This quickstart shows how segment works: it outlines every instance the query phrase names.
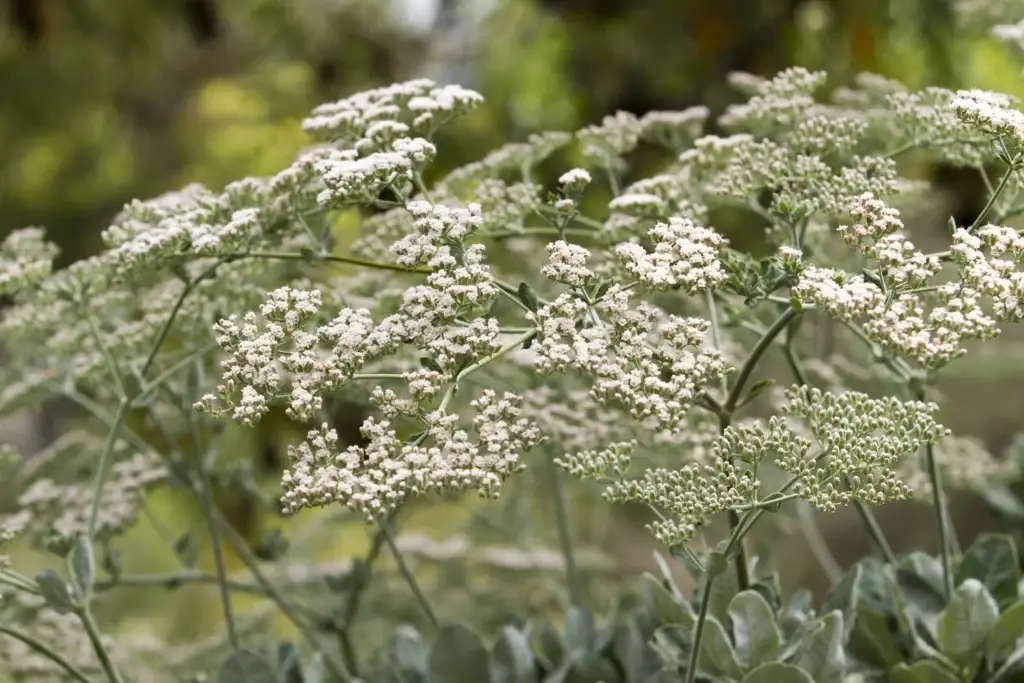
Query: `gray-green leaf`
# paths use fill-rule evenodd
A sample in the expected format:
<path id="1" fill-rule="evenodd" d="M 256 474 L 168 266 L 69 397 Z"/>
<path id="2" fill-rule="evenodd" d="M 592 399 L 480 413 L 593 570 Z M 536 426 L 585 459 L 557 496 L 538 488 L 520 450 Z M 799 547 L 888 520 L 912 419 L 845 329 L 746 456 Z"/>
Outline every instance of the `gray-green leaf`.
<path id="1" fill-rule="evenodd" d="M 401 625 L 394 632 L 380 656 L 385 679 L 403 683 L 425 683 L 427 679 L 427 672 L 428 650 L 419 633 L 415 628 L 407 625 Z"/>
<path id="2" fill-rule="evenodd" d="M 276 683 L 274 669 L 256 654 L 248 650 L 241 649 L 232 653 L 219 669 L 217 677 L 218 683 Z"/>
<path id="3" fill-rule="evenodd" d="M 959 683 L 960 679 L 952 673 L 935 662 L 928 660 L 915 663 L 911 666 L 901 663 L 891 670 L 890 683 Z"/>
<path id="4" fill-rule="evenodd" d="M 691 607 L 668 590 L 663 583 L 649 573 L 644 573 L 643 579 L 648 597 L 654 609 L 662 624 L 678 624 L 692 628 L 695 621 L 695 616 Z"/>
<path id="5" fill-rule="evenodd" d="M 58 612 L 65 613 L 70 612 L 74 607 L 66 582 L 52 570 L 48 569 L 39 573 L 35 578 L 41 594 L 48 604 L 55 608 Z"/>
<path id="6" fill-rule="evenodd" d="M 698 658 L 698 669 L 715 675 L 722 675 L 737 679 L 742 676 L 742 671 L 737 660 L 736 655 L 725 629 L 717 619 L 709 615 L 705 620 L 703 637 L 700 644 L 700 650 Z"/>
<path id="7" fill-rule="evenodd" d="M 842 611 L 834 610 L 818 620 L 823 626 L 810 637 L 810 641 L 797 662 L 797 666 L 810 675 L 816 683 L 828 683 L 832 681 L 841 681 L 845 670 L 845 653 L 843 648 L 844 634 L 844 623 Z"/>
<path id="8" fill-rule="evenodd" d="M 442 628 L 437 639 L 430 651 L 427 665 L 428 677 L 431 683 L 464 683 L 490 680 L 489 655 L 477 634 L 466 627 L 457 625 Z"/>
<path id="9" fill-rule="evenodd" d="M 988 652 L 993 659 L 997 659 L 1003 654 L 1005 650 L 1013 647 L 1018 639 L 1024 636 L 1024 602 L 1017 602 L 1001 614 L 991 630 L 988 642 Z"/>
<path id="10" fill-rule="evenodd" d="M 966 551 L 956 575 L 956 582 L 959 586 L 968 578 L 976 579 L 983 583 L 997 603 L 1005 606 L 1013 603 L 1017 597 L 1017 584 L 1021 577 L 1020 565 L 1015 543 L 1009 535 L 993 535 L 980 536 Z"/>
<path id="11" fill-rule="evenodd" d="M 962 665 L 967 663 L 977 656 L 979 651 L 999 617 L 998 606 L 982 582 L 970 577 L 955 592 L 949 604 L 940 616 L 938 630 L 939 645 L 943 653 L 954 661 Z"/>
<path id="12" fill-rule="evenodd" d="M 95 560 L 92 543 L 88 536 L 84 534 L 77 534 L 71 556 L 72 577 L 80 601 L 87 602 L 91 595 L 95 579 Z"/>
<path id="13" fill-rule="evenodd" d="M 742 668 L 748 669 L 776 658 L 779 652 L 781 639 L 774 615 L 767 601 L 757 591 L 747 590 L 737 594 L 730 603 L 728 612 L 731 619 L 737 658 Z"/>
<path id="14" fill-rule="evenodd" d="M 770 662 L 755 668 L 742 679 L 742 683 L 816 683 L 813 678 L 796 666 L 779 662 Z"/>
<path id="15" fill-rule="evenodd" d="M 491 652 L 491 683 L 536 683 L 538 676 L 535 660 L 526 638 L 519 630 L 509 626 L 504 626 Z"/>

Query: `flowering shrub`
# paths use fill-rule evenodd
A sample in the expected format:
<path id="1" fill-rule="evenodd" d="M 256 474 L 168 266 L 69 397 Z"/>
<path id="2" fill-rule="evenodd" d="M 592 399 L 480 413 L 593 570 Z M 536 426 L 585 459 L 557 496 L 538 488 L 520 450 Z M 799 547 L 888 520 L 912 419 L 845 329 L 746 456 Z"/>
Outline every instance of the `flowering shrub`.
<path id="1" fill-rule="evenodd" d="M 240 180 L 218 192 L 198 186 L 126 206 L 104 235 L 104 252 L 53 272 L 55 250 L 38 227 L 17 231 L 0 244 L 0 292 L 11 300 L 0 324 L 8 353 L 0 405 L 9 410 L 58 396 L 77 402 L 91 422 L 61 437 L 40 467 L 4 462 L 19 491 L 16 510 L 0 520 L 0 543 L 24 536 L 66 559 L 66 569 L 29 576 L 0 560 L 6 607 L 0 617 L 0 660 L 13 680 L 177 680 L 209 670 L 191 658 L 164 661 L 145 643 L 103 635 L 91 607 L 125 580 L 110 545 L 136 518 L 150 488 L 176 485 L 198 498 L 211 535 L 229 652 L 217 671 L 221 681 L 407 680 L 778 681 L 1013 681 L 1024 675 L 1024 614 L 1017 549 L 1007 538 L 988 537 L 959 553 L 944 500 L 950 486 L 981 489 L 1018 473 L 971 441 L 955 437 L 935 420 L 941 370 L 1024 316 L 1024 237 L 1004 223 L 1024 210 L 1024 116 L 1008 96 L 980 91 L 913 90 L 870 74 L 823 100 L 825 75 L 794 67 L 768 80 L 739 74 L 733 83 L 749 97 L 718 119 L 727 136 L 703 135 L 707 109 L 616 115 L 574 134 L 548 133 L 507 145 L 427 186 L 423 173 L 437 155 L 433 135 L 482 101 L 475 92 L 418 79 L 366 92 L 316 108 L 303 126 L 320 143 L 272 178 Z M 496 498 L 509 478 L 534 464 L 598 483 L 607 501 L 644 504 L 654 512 L 650 532 L 700 580 L 695 595 L 685 596 L 669 577 L 646 580 L 643 600 L 621 600 L 609 626 L 596 626 L 579 589 L 579 568 L 560 502 L 557 522 L 572 601 L 562 636 L 517 622 L 504 627 L 490 650 L 466 627 L 444 626 L 403 558 L 394 528 L 403 511 L 424 495 L 469 491 Z M 338 504 L 377 527 L 373 556 L 387 545 L 437 634 L 430 648 L 408 627 L 395 632 L 376 669 L 360 669 L 349 638 L 365 579 L 350 581 L 339 645 L 327 644 L 301 604 L 269 578 L 264 564 L 285 552 L 281 542 L 256 555 L 211 502 L 225 420 L 252 427 L 278 407 L 306 430 L 279 482 L 283 514 Z M 845 575 L 817 611 L 801 593 L 788 602 L 749 557 L 744 539 L 763 518 L 789 504 L 828 511 L 856 505 L 880 552 Z M 916 246 L 897 207 L 926 195 L 927 186 L 899 177 L 897 159 L 914 151 L 981 173 L 992 191 L 971 225 L 949 224 L 949 248 L 928 254 Z M 235 610 L 221 542 L 244 561 L 261 593 L 295 624 L 306 646 L 281 646 L 275 668 L 250 645 Z M 933 504 L 942 542 L 939 556 L 894 557 L 870 507 L 917 496 Z M 849 335 L 849 359 L 875 368 L 872 394 L 854 390 L 840 363 L 824 374 L 808 362 L 803 329 L 830 319 Z M 738 208 L 764 227 L 771 254 L 759 257 L 733 249 L 713 220 L 722 207 Z M 346 442 L 327 418 L 337 397 L 354 395 L 372 407 L 357 443 Z M 588 167 L 566 169 L 553 188 L 537 181 L 536 166 L 569 145 L 577 145 Z M 640 144 L 662 148 L 666 164 L 652 177 L 634 177 L 627 160 Z M 345 254 L 334 245 L 334 217 L 355 210 L 364 218 L 362 234 Z M 771 355 L 785 360 L 790 375 L 778 390 L 754 374 Z M 607 184 L 613 197 L 598 215 L 584 210 L 594 183 Z M 719 514 L 729 521 L 728 537 L 708 544 L 707 524 Z M 1020 25 L 995 32 L 1019 41 Z M 203 577 L 188 571 L 166 585 Z"/>

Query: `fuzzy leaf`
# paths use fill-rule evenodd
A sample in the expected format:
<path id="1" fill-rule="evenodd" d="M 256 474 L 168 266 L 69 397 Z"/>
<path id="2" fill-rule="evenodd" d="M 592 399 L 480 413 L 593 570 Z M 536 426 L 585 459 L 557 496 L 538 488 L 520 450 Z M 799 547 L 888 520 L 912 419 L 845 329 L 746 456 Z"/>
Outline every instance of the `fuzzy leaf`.
<path id="1" fill-rule="evenodd" d="M 593 645 L 596 634 L 595 626 L 593 617 L 587 609 L 574 605 L 569 608 L 564 629 L 564 645 L 567 652 L 572 653 L 576 651 L 589 652 Z"/>
<path id="2" fill-rule="evenodd" d="M 87 602 L 91 595 L 95 579 L 95 558 L 92 543 L 88 536 L 84 534 L 77 534 L 72 551 L 71 560 L 72 576 L 78 597 L 83 602 Z"/>
<path id="3" fill-rule="evenodd" d="M 989 635 L 988 652 L 993 659 L 998 659 L 1009 649 L 1013 647 L 1018 639 L 1024 636 L 1024 602 L 1018 602 L 1002 613 L 992 628 Z"/>
<path id="4" fill-rule="evenodd" d="M 956 575 L 956 584 L 959 585 L 971 577 L 983 583 L 998 604 L 1005 606 L 1013 603 L 1017 597 L 1017 584 L 1021 577 L 1019 560 L 1014 541 L 1009 535 L 991 535 L 980 536 L 966 551 Z"/>
<path id="5" fill-rule="evenodd" d="M 700 645 L 700 652 L 698 658 L 698 670 L 716 675 L 721 675 L 735 679 L 743 675 L 734 650 L 723 625 L 715 618 L 709 615 L 705 621 L 704 632 Z"/>
<path id="6" fill-rule="evenodd" d="M 813 678 L 796 666 L 779 662 L 769 662 L 754 669 L 742 679 L 742 683 L 816 683 Z"/>
<path id="7" fill-rule="evenodd" d="M 492 683 L 535 683 L 538 679 L 538 672 L 533 654 L 530 649 L 529 643 L 520 630 L 510 626 L 504 626 L 492 650 L 490 661 Z"/>
<path id="8" fill-rule="evenodd" d="M 695 616 L 691 607 L 673 594 L 665 587 L 663 583 L 650 574 L 645 573 L 642 579 L 645 585 L 647 596 L 662 624 L 679 624 L 691 628 L 695 621 Z"/>
<path id="9" fill-rule="evenodd" d="M 731 602 L 728 610 L 731 620 L 737 659 L 745 670 L 776 658 L 779 652 L 781 639 L 774 615 L 767 601 L 759 593 L 750 590 L 738 593 Z"/>
<path id="10" fill-rule="evenodd" d="M 979 649 L 984 645 L 989 634 L 999 617 L 998 606 L 983 583 L 972 578 L 966 580 L 955 592 L 948 605 L 940 617 L 938 629 L 938 640 L 943 653 L 959 664 L 964 665 L 977 657 Z"/>
<path id="11" fill-rule="evenodd" d="M 429 683 L 465 683 L 469 681 L 488 681 L 490 677 L 489 655 L 477 634 L 466 627 L 457 625 L 442 628 L 428 656 L 427 669 Z"/>
<path id="12" fill-rule="evenodd" d="M 901 663 L 891 670 L 890 683 L 959 683 L 959 679 L 952 673 L 934 661 L 926 660 L 910 665 Z"/>
<path id="13" fill-rule="evenodd" d="M 427 679 L 428 657 L 428 649 L 419 632 L 410 626 L 402 625 L 395 630 L 380 655 L 380 669 L 385 681 L 391 681 L 395 683 L 426 683 Z"/>
<path id="14" fill-rule="evenodd" d="M 276 679 L 274 669 L 256 654 L 248 650 L 241 649 L 232 653 L 218 670 L 217 679 L 218 683 L 276 683 Z"/>
<path id="15" fill-rule="evenodd" d="M 39 573 L 35 578 L 42 596 L 48 604 L 55 608 L 58 612 L 65 613 L 70 612 L 74 606 L 66 582 L 52 570 L 47 569 Z"/>
<path id="16" fill-rule="evenodd" d="M 809 674 L 816 683 L 827 683 L 841 681 L 845 671 L 844 632 L 844 621 L 842 612 L 836 610 L 827 614 L 818 620 L 823 626 L 810 637 L 809 645 L 802 653 L 797 662 L 798 667 Z"/>

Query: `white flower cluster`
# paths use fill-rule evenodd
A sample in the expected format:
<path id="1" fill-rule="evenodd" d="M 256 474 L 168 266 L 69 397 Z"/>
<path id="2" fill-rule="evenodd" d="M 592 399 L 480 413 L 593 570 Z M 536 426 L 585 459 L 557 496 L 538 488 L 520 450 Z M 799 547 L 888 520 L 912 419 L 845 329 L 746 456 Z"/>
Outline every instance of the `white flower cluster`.
<path id="1" fill-rule="evenodd" d="M 57 247 L 45 240 L 45 234 L 42 229 L 33 227 L 11 232 L 0 244 L 0 296 L 14 293 L 20 290 L 37 285 L 51 274 L 53 261 L 58 252 Z"/>
<path id="2" fill-rule="evenodd" d="M 673 216 L 668 223 L 658 223 L 648 233 L 654 245 L 654 252 L 648 253 L 641 245 L 634 243 L 621 243 L 616 248 L 616 253 L 628 272 L 650 288 L 657 289 L 679 288 L 689 295 L 717 288 L 726 280 L 727 275 L 719 259 L 720 253 L 727 243 L 723 237 L 711 228 L 698 225 L 688 219 Z"/>
<path id="3" fill-rule="evenodd" d="M 547 250 L 549 257 L 548 263 L 542 267 L 541 272 L 544 276 L 554 281 L 578 288 L 585 287 L 593 281 L 595 274 L 586 266 L 590 254 L 587 249 L 578 245 L 568 243 L 562 240 L 547 244 Z"/>
<path id="4" fill-rule="evenodd" d="M 499 398 L 493 391 L 487 390 L 470 403 L 477 411 L 473 423 L 476 440 L 457 426 L 458 416 L 438 410 L 425 415 L 426 428 L 423 437 L 411 443 L 402 443 L 389 420 L 367 419 L 361 430 L 369 443 L 364 447 L 351 446 L 341 453 L 337 450 L 338 435 L 325 425 L 318 431 L 311 431 L 304 443 L 289 449 L 293 466 L 283 474 L 283 507 L 286 513 L 336 502 L 363 513 L 371 519 L 378 519 L 411 496 L 431 492 L 475 490 L 484 496 L 495 497 L 506 478 L 521 468 L 520 454 L 540 443 L 541 434 L 532 424 L 520 416 L 521 399 L 509 393 Z"/>
<path id="5" fill-rule="evenodd" d="M 366 156 L 361 156 L 354 150 L 332 150 L 317 160 L 315 168 L 326 188 L 317 195 L 318 202 L 324 207 L 337 207 L 349 204 L 373 202 L 386 187 L 403 187 L 403 181 L 411 182 L 416 173 L 420 172 L 436 155 L 436 146 L 422 138 L 403 138 L 394 142 L 389 150 L 374 152 Z"/>
<path id="6" fill-rule="evenodd" d="M 140 503 L 148 489 L 167 479 L 168 471 L 159 455 L 152 453 L 138 453 L 130 457 L 114 463 L 99 506 L 96 530 L 98 536 L 107 537 L 122 532 L 133 524 L 137 518 Z M 47 531 L 51 530 L 67 538 L 86 532 L 94 494 L 92 484 L 59 483 L 49 478 L 39 478 L 18 496 L 17 503 L 34 528 Z M 23 517 L 18 522 L 24 526 L 27 520 Z"/>
<path id="7" fill-rule="evenodd" d="M 840 319 L 861 324 L 867 336 L 891 352 L 908 356 L 925 368 L 937 368 L 966 353 L 962 346 L 966 340 L 990 338 L 998 333 L 995 320 L 988 316 L 982 307 L 982 296 L 991 295 L 1004 319 L 1012 319 L 1016 298 L 1012 262 L 988 259 L 981 251 L 982 240 L 960 228 L 954 236 L 953 254 L 965 267 L 961 281 L 938 286 L 930 293 L 913 289 L 922 286 L 940 271 L 937 257 L 923 255 L 904 237 L 898 213 L 868 193 L 858 198 L 849 211 L 859 224 L 839 228 L 845 239 L 878 264 L 880 284 L 839 270 L 808 265 L 804 268 L 792 290 L 795 299 L 818 307 Z M 1011 247 L 994 237 L 999 230 L 990 226 L 984 230 L 997 254 Z"/>
<path id="8" fill-rule="evenodd" d="M 1002 321 L 1017 322 L 1024 320 L 1024 273 L 1017 271 L 1017 266 L 1024 261 L 1024 238 L 1013 228 L 991 225 L 980 227 L 975 235 L 962 228 L 958 228 L 953 235 L 953 243 L 950 250 L 961 269 L 962 287 L 971 289 L 990 298 L 997 318 Z"/>
<path id="9" fill-rule="evenodd" d="M 599 166 L 607 168 L 616 168 L 621 157 L 633 151 L 639 143 L 644 127 L 638 118 L 629 112 L 620 111 L 613 115 L 605 117 L 599 125 L 589 126 L 577 132 L 576 137 L 580 141 L 582 153 L 586 159 Z"/>
<path id="10" fill-rule="evenodd" d="M 1018 148 L 1024 144 L 1024 113 L 1012 108 L 1015 103 L 1011 97 L 1002 94 L 978 90 L 958 91 L 950 105 L 956 116 L 965 124 L 979 130 L 986 135 L 996 139 L 1014 143 Z"/>
<path id="11" fill-rule="evenodd" d="M 751 82 L 752 97 L 745 104 L 731 105 L 720 121 L 723 126 L 745 129 L 755 133 L 763 134 L 773 130 L 789 128 L 805 117 L 815 105 L 813 93 L 824 84 L 827 76 L 824 72 L 811 72 L 801 67 L 794 67 L 782 71 L 770 80 L 759 80 Z"/>
<path id="12" fill-rule="evenodd" d="M 592 380 L 591 394 L 601 402 L 616 402 L 626 407 L 636 419 L 652 419 L 657 428 L 674 432 L 684 426 L 686 413 L 703 391 L 704 385 L 721 377 L 728 371 L 722 353 L 704 346 L 709 323 L 705 320 L 664 315 L 660 310 L 644 302 L 631 304 L 628 291 L 616 285 L 609 289 L 594 310 L 608 322 L 579 326 L 589 308 L 585 302 L 571 294 L 563 294 L 530 317 L 539 329 L 538 340 L 534 345 L 537 369 L 542 373 L 563 372 L 571 368 L 583 373 Z"/>
<path id="13" fill-rule="evenodd" d="M 303 123 L 303 130 L 320 139 L 349 143 L 360 152 L 367 153 L 383 149 L 412 132 L 429 135 L 445 122 L 469 111 L 482 103 L 483 99 L 479 94 L 456 85 L 439 86 L 429 79 L 419 79 L 365 91 L 333 103 L 319 105 Z"/>

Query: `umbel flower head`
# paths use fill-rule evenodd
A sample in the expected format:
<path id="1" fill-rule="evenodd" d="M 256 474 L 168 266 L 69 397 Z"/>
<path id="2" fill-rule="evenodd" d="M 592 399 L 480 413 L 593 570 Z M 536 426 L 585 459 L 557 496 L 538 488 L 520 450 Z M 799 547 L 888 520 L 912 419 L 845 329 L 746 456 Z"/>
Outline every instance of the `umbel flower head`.
<path id="1" fill-rule="evenodd" d="M 791 477 L 777 493 L 794 495 L 827 512 L 856 500 L 875 505 L 909 498 L 914 491 L 897 475 L 906 472 L 906 464 L 924 445 L 937 443 L 948 432 L 932 418 L 937 405 L 915 401 L 904 402 L 892 397 L 876 400 L 856 391 L 834 394 L 799 385 L 787 391 L 781 415 L 771 418 L 766 426 L 759 422 L 727 427 L 714 444 L 710 462 L 689 464 L 677 469 L 649 468 L 638 479 L 616 479 L 627 471 L 629 450 L 617 445 L 602 451 L 588 451 L 561 458 L 560 465 L 579 475 L 613 480 L 604 493 L 608 501 L 641 503 L 656 511 L 660 519 L 650 526 L 658 540 L 670 547 L 685 545 L 712 516 L 730 510 L 756 508 L 762 501 L 758 498 L 762 486 L 754 474 L 762 463 L 772 462 Z"/>

